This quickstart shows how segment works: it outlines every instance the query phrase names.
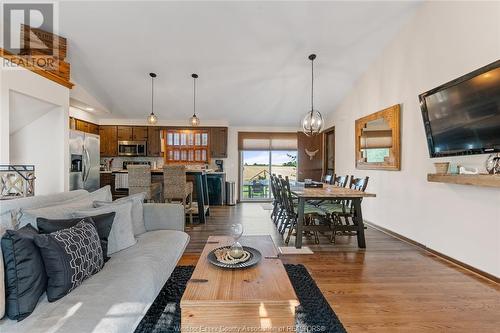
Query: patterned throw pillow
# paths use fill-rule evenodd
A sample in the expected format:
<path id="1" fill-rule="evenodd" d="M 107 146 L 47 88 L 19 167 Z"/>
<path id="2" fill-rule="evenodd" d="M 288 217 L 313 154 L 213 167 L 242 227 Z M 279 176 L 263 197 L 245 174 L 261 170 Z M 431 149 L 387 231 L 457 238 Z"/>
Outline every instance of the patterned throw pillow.
<path id="1" fill-rule="evenodd" d="M 104 260 L 99 237 L 95 226 L 92 220 L 88 219 L 83 219 L 71 228 L 65 229 L 49 234 L 35 236 L 35 243 L 40 249 L 45 266 L 48 279 L 47 288 L 47 297 L 49 302 L 55 301 L 61 298 L 76 288 L 86 279 L 100 271 L 104 264 Z"/>

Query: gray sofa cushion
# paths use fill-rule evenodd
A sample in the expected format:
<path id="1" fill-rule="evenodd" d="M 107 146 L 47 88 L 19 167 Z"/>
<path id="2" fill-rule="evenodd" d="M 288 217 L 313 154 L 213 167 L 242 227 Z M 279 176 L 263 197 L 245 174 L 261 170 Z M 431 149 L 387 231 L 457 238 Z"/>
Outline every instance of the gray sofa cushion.
<path id="1" fill-rule="evenodd" d="M 144 192 L 142 193 L 138 193 L 133 195 L 118 199 L 112 202 L 100 201 L 94 201 L 94 207 L 100 207 L 112 204 L 131 202 L 132 204 L 132 222 L 134 235 L 137 236 L 141 234 L 146 232 L 143 213 L 143 204 L 145 197 L 146 193 Z"/>
<path id="2" fill-rule="evenodd" d="M 85 333 L 90 332 L 122 333 L 133 332 L 175 267 L 183 252 L 189 240 L 189 236 L 183 232 L 167 230 L 159 230 L 140 235 L 136 245 L 120 252 L 116 253 L 100 272 L 83 282 L 81 286 L 57 302 L 50 303 L 44 298 L 38 305 L 33 313 L 23 321 L 18 323 L 11 320 L 0 320 L 0 331 L 12 333 L 73 332 Z"/>
<path id="3" fill-rule="evenodd" d="M 108 239 L 108 255 L 109 255 L 127 248 L 135 244 L 136 242 L 133 231 L 132 216 L 132 201 L 122 203 L 118 203 L 101 207 L 78 211 L 74 212 L 73 217 L 81 217 L 94 216 L 114 212 L 116 213 Z"/>
<path id="4" fill-rule="evenodd" d="M 12 229 L 10 212 L 13 210 L 24 209 L 35 209 L 50 206 L 70 200 L 87 196 L 89 193 L 85 190 L 78 190 L 74 191 L 64 192 L 61 193 L 22 198 L 18 199 L 1 201 L 0 210 L 0 225 Z"/>
<path id="5" fill-rule="evenodd" d="M 66 219 L 72 217 L 72 213 L 78 210 L 92 208 L 92 199 L 88 196 L 77 198 L 60 204 L 34 209 L 21 209 L 21 216 L 19 220 L 19 227 L 29 224 L 36 226 L 36 219 L 39 217 L 50 219 Z"/>

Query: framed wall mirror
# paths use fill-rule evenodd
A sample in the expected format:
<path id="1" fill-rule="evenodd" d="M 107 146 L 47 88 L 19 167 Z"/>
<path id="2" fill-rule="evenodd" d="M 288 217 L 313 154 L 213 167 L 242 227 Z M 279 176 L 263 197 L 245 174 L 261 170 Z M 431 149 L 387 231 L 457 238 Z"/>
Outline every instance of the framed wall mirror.
<path id="1" fill-rule="evenodd" d="M 356 120 L 355 123 L 355 160 L 357 169 L 394 170 L 400 170 L 400 162 L 401 158 L 400 149 L 400 105 L 398 104 Z"/>

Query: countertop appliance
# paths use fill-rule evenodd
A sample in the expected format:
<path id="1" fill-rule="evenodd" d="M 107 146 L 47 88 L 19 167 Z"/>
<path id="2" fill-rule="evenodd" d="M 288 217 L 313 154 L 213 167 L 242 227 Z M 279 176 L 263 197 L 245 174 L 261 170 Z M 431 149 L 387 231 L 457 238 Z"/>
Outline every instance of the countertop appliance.
<path id="1" fill-rule="evenodd" d="M 70 130 L 69 140 L 70 156 L 70 169 L 69 184 L 70 190 L 84 189 L 90 191 L 96 191 L 100 186 L 100 136 L 79 131 Z"/>
<path id="2" fill-rule="evenodd" d="M 121 156 L 146 156 L 147 152 L 146 147 L 146 141 L 118 141 L 118 155 Z"/>
<path id="3" fill-rule="evenodd" d="M 217 167 L 217 170 L 215 171 L 222 172 L 224 171 L 223 164 L 224 161 L 222 160 L 215 160 L 215 163 Z"/>

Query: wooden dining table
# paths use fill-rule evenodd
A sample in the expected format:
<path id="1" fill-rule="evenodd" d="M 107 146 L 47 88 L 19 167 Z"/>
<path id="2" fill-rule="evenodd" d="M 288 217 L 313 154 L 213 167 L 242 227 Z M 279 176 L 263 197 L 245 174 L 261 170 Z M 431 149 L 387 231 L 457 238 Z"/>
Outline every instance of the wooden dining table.
<path id="1" fill-rule="evenodd" d="M 376 197 L 375 194 L 365 192 L 353 189 L 340 187 L 333 185 L 323 184 L 323 188 L 307 188 L 302 185 L 295 184 L 297 185 L 291 187 L 291 192 L 297 196 L 298 200 L 298 205 L 297 209 L 298 217 L 296 231 L 295 248 L 302 248 L 302 239 L 304 231 L 315 231 L 322 230 L 322 226 L 314 225 L 304 225 L 304 208 L 307 200 L 351 200 L 353 205 L 354 213 L 353 219 L 355 230 L 357 233 L 358 248 L 366 248 L 366 244 L 364 230 L 364 225 L 361 206 L 362 199 L 366 197 Z"/>

